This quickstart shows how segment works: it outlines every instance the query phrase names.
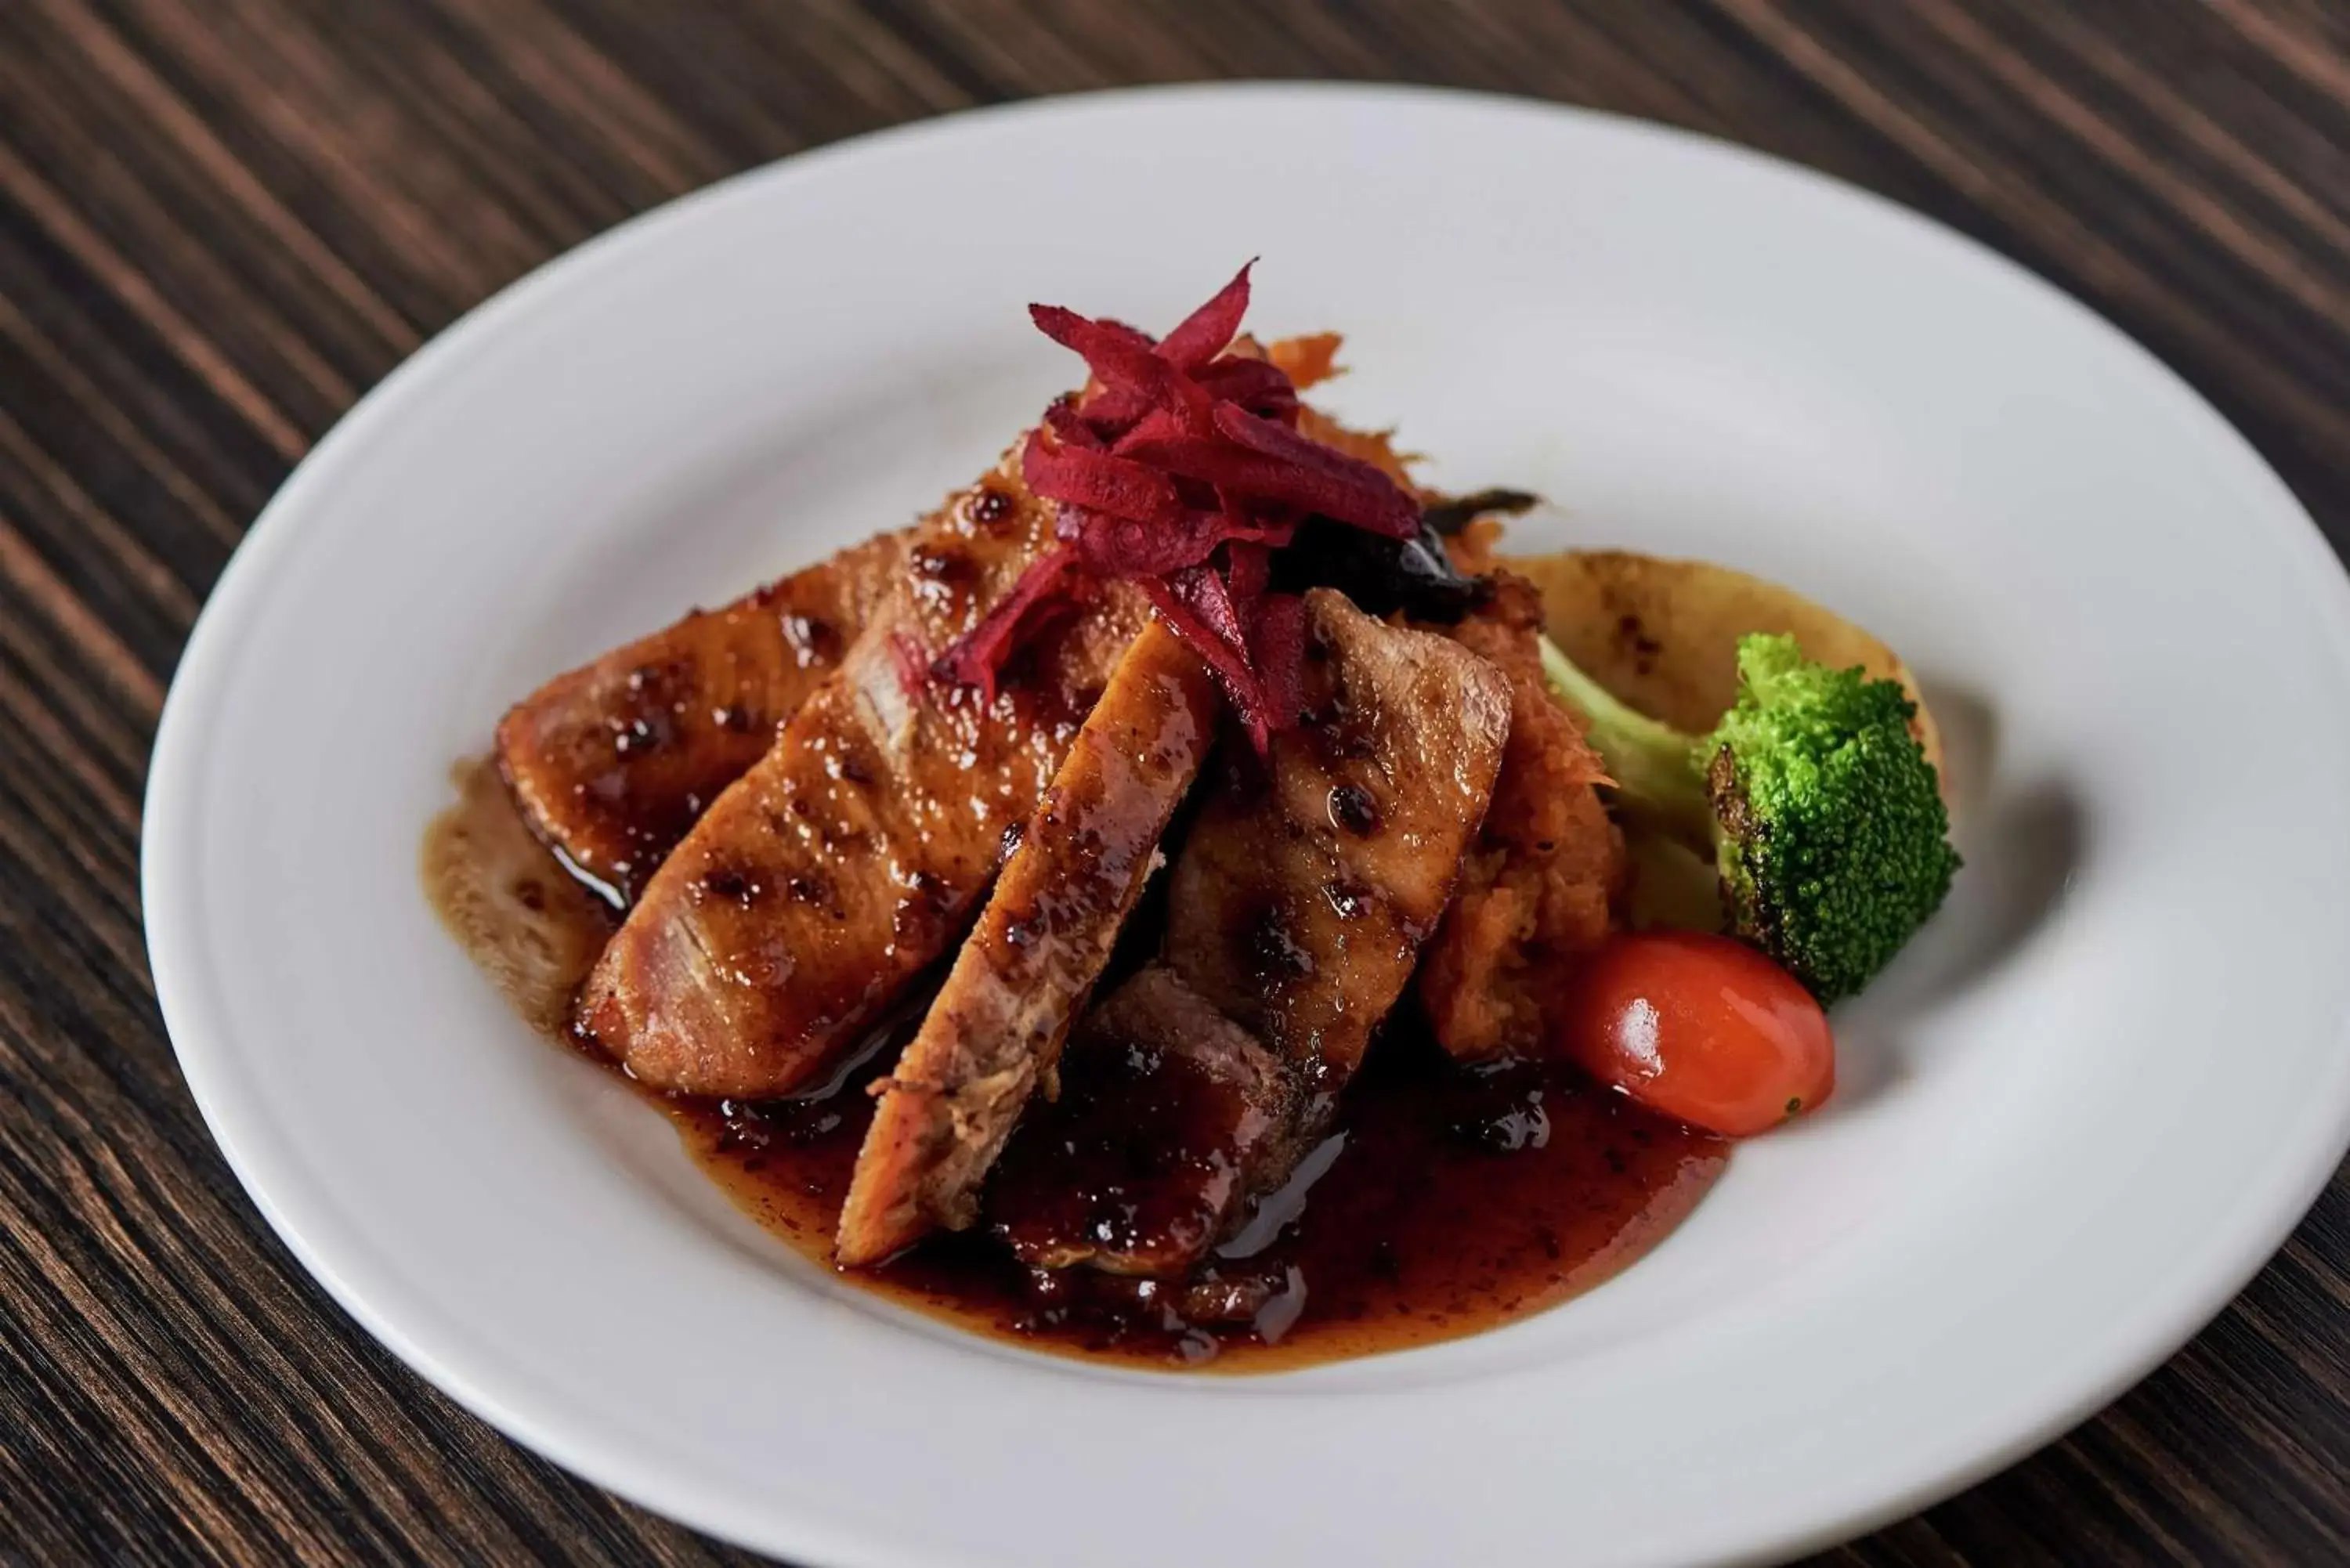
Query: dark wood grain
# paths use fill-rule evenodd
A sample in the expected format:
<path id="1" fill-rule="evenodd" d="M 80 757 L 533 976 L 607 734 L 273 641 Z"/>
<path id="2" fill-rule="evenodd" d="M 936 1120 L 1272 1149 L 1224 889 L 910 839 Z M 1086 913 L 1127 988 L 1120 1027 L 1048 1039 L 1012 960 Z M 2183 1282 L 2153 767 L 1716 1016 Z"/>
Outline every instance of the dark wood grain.
<path id="1" fill-rule="evenodd" d="M 0 1560 L 32 1562 L 733 1562 L 741 1556 L 608 1498 L 506 1443 L 405 1372 L 324 1297 L 274 1240 L 220 1160 L 172 1063 L 143 959 L 135 878 L 142 773 L 162 693 L 192 617 L 250 518 L 310 444 L 368 387 L 454 316 L 534 265 L 633 213 L 730 171 L 860 131 L 982 102 L 1134 82 L 1247 76 L 1428 80 L 1530 94 L 1653 117 L 1745 142 L 1847 177 L 1969 231 L 2089 300 L 2184 373 L 2277 465 L 2340 549 L 2350 543 L 2350 9 L 2334 0 L 1920 0 L 1317 4 L 1187 0 L 1121 7 L 1076 0 L 6 0 L 0 25 Z M 1848 1565 L 2350 1561 L 2350 1188 L 2337 1180 L 2274 1264 L 2177 1359 L 2085 1428 L 1964 1497 L 1829 1555 Z"/>

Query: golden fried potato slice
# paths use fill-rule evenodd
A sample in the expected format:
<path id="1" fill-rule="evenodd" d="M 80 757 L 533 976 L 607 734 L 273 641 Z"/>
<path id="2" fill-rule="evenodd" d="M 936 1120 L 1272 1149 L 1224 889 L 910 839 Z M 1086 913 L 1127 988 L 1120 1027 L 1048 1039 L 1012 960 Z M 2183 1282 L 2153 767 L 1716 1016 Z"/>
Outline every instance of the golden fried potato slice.
<path id="1" fill-rule="evenodd" d="M 1570 659 L 1617 696 L 1645 712 L 1697 735 L 1711 730 L 1736 699 L 1735 649 L 1740 637 L 1757 632 L 1793 634 L 1807 658 L 1837 668 L 1860 667 L 1875 677 L 1898 679 L 1919 706 L 1912 726 L 1949 798 L 1950 785 L 1939 730 L 1911 672 L 1891 649 L 1862 628 L 1792 590 L 1722 566 L 1614 551 L 1572 551 L 1548 556 L 1500 558 L 1497 564 L 1534 582 L 1543 598 L 1548 634 Z"/>
<path id="2" fill-rule="evenodd" d="M 1951 792 L 1939 730 L 1911 672 L 1893 650 L 1868 632 L 1790 589 L 1712 563 L 1659 558 L 1623 551 L 1572 551 L 1550 556 L 1499 558 L 1493 563 L 1533 580 L 1541 594 L 1548 635 L 1575 664 L 1630 705 L 1696 735 L 1710 731 L 1736 699 L 1735 649 L 1740 637 L 1755 632 L 1793 634 L 1807 657 L 1838 668 L 1861 667 L 1873 677 L 1898 679 L 1919 706 L 1912 726 L 1949 801 Z M 1627 846 L 1635 870 L 1626 917 L 1631 927 L 1721 929 L 1721 905 L 1711 866 L 1676 842 L 1627 831 Z"/>

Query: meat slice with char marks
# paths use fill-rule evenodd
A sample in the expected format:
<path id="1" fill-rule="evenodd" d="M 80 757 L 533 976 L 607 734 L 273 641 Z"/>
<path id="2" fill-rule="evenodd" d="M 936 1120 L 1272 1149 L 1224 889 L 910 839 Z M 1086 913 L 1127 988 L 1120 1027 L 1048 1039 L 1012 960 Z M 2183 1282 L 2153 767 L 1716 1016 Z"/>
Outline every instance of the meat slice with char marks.
<path id="1" fill-rule="evenodd" d="M 673 625 L 553 679 L 507 712 L 498 727 L 494 751 L 501 774 L 533 832 L 619 906 L 631 904 L 666 856 L 717 796 L 765 754 L 782 727 L 835 670 L 897 585 L 919 526 L 882 534 L 713 610 L 695 610 Z M 1231 350 L 1245 358 L 1269 357 L 1305 387 L 1330 375 L 1335 334 L 1259 346 L 1244 337 Z M 1309 410 L 1300 416 L 1315 440 L 1378 462 L 1400 479 L 1403 472 L 1382 438 L 1350 432 Z M 963 504 L 990 509 L 1009 504 L 1003 491 L 968 492 Z"/>
<path id="2" fill-rule="evenodd" d="M 1129 647 L 1054 779 L 922 1023 L 889 1076 L 874 1085 L 880 1098 L 840 1215 L 835 1256 L 845 1267 L 877 1263 L 937 1226 L 961 1230 L 976 1216 L 976 1190 L 1040 1081 L 1052 1090 L 1064 1037 L 1109 959 L 1120 929 L 1147 881 L 1170 818 L 1192 783 L 1212 739 L 1219 701 L 1207 668 L 1161 624 L 1153 621 Z"/>
<path id="3" fill-rule="evenodd" d="M 931 661 L 996 605 L 1054 538 L 1054 514 L 1022 483 L 1017 447 L 986 478 L 920 524 L 889 594 L 840 665 L 807 699 L 764 756 L 721 795 L 656 872 L 583 988 L 574 1029 L 657 1088 L 709 1096 L 770 1097 L 799 1087 L 835 1062 L 960 934 L 1005 854 L 1007 830 L 1026 821 L 1146 613 L 1139 595 L 1115 584 L 1032 642 L 993 700 L 927 679 Z"/>
<path id="4" fill-rule="evenodd" d="M 711 803 L 767 752 L 781 728 L 839 663 L 896 582 L 912 529 L 880 535 L 714 610 L 695 610 L 673 625 L 553 679 L 506 713 L 497 729 L 494 752 L 501 774 L 532 831 L 579 873 L 625 906 Z"/>
<path id="5" fill-rule="evenodd" d="M 1172 969 L 1154 963 L 1131 977 L 1087 1017 L 1066 1063 L 1063 1096 L 1016 1143 L 991 1194 L 991 1211 L 1014 1253 L 1032 1268 L 1062 1269 L 1082 1264 L 1125 1274 L 1180 1274 L 1217 1240 L 1271 1143 L 1285 1137 L 1293 1117 L 1291 1074 L 1246 1031 L 1186 986 Z"/>
<path id="6" fill-rule="evenodd" d="M 1024 1262 L 1163 1276 L 1187 1272 L 1244 1215 L 1251 1201 L 1280 1184 L 1331 1121 L 1337 1096 L 1409 979 L 1420 945 L 1437 927 L 1489 802 L 1509 731 L 1509 683 L 1492 665 L 1448 639 L 1380 624 L 1326 589 L 1309 594 L 1308 709 L 1303 723 L 1276 736 L 1265 761 L 1228 747 L 1221 782 L 1201 807 L 1170 876 L 1168 929 L 1159 961 L 1096 1009 L 1064 1065 L 1073 1088 L 1063 1105 L 1035 1113 L 1008 1151 L 990 1203 L 992 1220 Z"/>

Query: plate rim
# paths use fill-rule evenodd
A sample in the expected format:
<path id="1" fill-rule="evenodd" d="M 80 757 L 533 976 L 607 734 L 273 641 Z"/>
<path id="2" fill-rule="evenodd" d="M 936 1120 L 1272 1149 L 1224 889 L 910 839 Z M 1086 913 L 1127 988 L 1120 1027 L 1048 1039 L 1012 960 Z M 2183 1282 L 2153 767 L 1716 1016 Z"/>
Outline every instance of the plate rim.
<path id="1" fill-rule="evenodd" d="M 612 1493 L 723 1541 L 831 1564 L 924 1562 L 916 1549 L 809 1514 L 753 1518 L 723 1491 L 629 1469 L 597 1441 L 562 1429 L 432 1355 L 335 1265 L 364 1239 L 310 1235 L 286 1212 L 273 1187 L 266 1121 L 228 1097 L 228 1011 L 208 956 L 189 865 L 201 796 L 182 777 L 194 774 L 204 711 L 222 701 L 256 600 L 295 540 L 312 493 L 328 491 L 381 425 L 563 291 L 582 287 L 655 233 L 704 208 L 757 199 L 843 161 L 917 152 L 983 123 L 1134 107 L 1172 109 L 1225 99 L 1316 97 L 1413 111 L 1431 106 L 1559 118 L 1730 159 L 1812 185 L 1935 242 L 1953 243 L 2125 352 L 2204 431 L 2228 446 L 2243 475 L 2268 492 L 2277 545 L 2302 553 L 2330 596 L 2334 648 L 2350 671 L 2350 576 L 2300 499 L 2248 438 L 2162 358 L 2066 289 L 1950 223 L 1836 176 L 1720 137 L 1624 114 L 1495 92 L 1409 84 L 1252 80 L 1123 87 L 983 106 L 876 130 L 743 170 L 653 206 L 536 265 L 453 319 L 353 403 L 299 461 L 249 526 L 203 605 L 174 671 L 152 744 L 142 808 L 139 886 L 154 993 L 179 1066 L 217 1147 L 270 1229 L 343 1310 L 416 1375 L 507 1438 Z M 2331 1105 L 2330 1137 L 2271 1165 L 2272 1180 L 2254 1203 L 2262 1220 L 2236 1233 L 2226 1268 L 2209 1268 L 2133 1345 L 1998 1443 L 1975 1447 L 1887 1494 L 1721 1555 L 1721 1562 L 1766 1562 L 1833 1544 L 1927 1508 L 2002 1469 L 2081 1424 L 2171 1357 L 2223 1311 L 2283 1245 L 2332 1180 L 2350 1147 L 2350 1080 Z M 2350 1043 L 2350 1017 L 2336 1031 Z"/>

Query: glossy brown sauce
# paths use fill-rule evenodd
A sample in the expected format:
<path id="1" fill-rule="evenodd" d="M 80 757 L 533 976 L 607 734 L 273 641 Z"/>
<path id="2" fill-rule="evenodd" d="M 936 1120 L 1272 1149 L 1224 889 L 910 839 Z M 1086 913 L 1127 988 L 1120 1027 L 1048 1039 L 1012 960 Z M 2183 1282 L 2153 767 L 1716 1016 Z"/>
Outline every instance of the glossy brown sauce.
<path id="1" fill-rule="evenodd" d="M 850 1276 L 884 1297 L 961 1326 L 1040 1350 L 1147 1366 L 1265 1372 L 1454 1338 L 1524 1316 L 1604 1282 L 1663 1238 L 1693 1207 L 1727 1164 L 1729 1143 L 1641 1111 L 1561 1066 L 1524 1063 L 1475 1070 L 1455 1064 L 1414 1031 L 1393 1030 L 1377 1043 L 1347 1092 L 1336 1132 L 1216 1259 L 1211 1285 L 1180 1293 L 1120 1282 L 1031 1274 L 985 1230 L 931 1239 L 879 1269 Z M 427 895 L 467 950 L 536 1027 L 553 1024 L 609 929 L 610 916 L 532 841 L 487 765 L 459 770 L 460 800 L 428 829 L 422 859 Z M 676 1123 L 687 1151 L 737 1206 L 801 1253 L 829 1267 L 832 1231 L 872 1108 L 866 1090 L 920 1021 L 917 1008 L 818 1094 L 761 1104 L 698 1101 L 639 1091 Z M 1072 1162 L 1072 1188 L 1107 1181 L 1101 1165 Z"/>

